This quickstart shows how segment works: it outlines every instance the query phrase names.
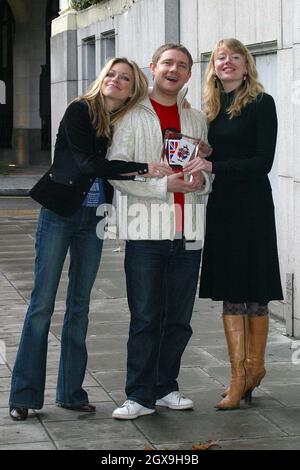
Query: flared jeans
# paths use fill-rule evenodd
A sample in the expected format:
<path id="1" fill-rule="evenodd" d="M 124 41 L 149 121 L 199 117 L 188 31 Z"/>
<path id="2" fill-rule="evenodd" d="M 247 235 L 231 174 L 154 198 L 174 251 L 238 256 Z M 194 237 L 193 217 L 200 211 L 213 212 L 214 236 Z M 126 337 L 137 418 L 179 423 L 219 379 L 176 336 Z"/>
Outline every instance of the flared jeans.
<path id="1" fill-rule="evenodd" d="M 57 385 L 56 402 L 67 405 L 82 404 L 88 403 L 88 397 L 86 391 L 82 388 L 87 362 L 87 351 L 85 342 L 87 333 L 90 296 L 100 263 L 103 240 L 98 238 L 96 234 L 96 226 L 100 219 L 96 214 L 96 207 L 81 207 L 75 214 L 69 217 L 62 217 L 52 211 L 42 208 L 38 222 L 36 234 L 36 240 L 35 279 L 29 307 L 25 319 L 22 333 L 12 376 L 10 399 L 10 406 L 38 409 L 42 408 L 44 401 L 48 339 L 51 318 L 54 310 L 56 296 L 65 259 L 69 250 L 70 259 L 66 305 L 61 337 L 61 350 Z"/>

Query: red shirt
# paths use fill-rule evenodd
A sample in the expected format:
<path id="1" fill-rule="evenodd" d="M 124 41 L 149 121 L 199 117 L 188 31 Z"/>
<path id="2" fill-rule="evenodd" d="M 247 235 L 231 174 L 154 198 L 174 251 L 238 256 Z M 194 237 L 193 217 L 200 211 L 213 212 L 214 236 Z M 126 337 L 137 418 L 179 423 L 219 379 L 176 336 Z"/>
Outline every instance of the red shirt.
<path id="1" fill-rule="evenodd" d="M 160 121 L 161 128 L 162 132 L 167 129 L 171 129 L 181 131 L 181 127 L 179 113 L 177 104 L 166 106 L 159 103 L 150 98 L 151 103 Z M 184 223 L 184 194 L 177 191 L 174 195 L 175 211 L 176 229 L 176 233 L 183 233 Z"/>

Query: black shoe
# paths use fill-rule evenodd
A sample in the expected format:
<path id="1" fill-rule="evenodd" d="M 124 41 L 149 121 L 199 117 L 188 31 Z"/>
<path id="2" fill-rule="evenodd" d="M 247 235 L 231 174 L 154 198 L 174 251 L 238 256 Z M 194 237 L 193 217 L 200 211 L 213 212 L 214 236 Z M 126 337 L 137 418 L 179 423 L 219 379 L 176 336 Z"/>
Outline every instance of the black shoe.
<path id="1" fill-rule="evenodd" d="M 76 411 L 85 412 L 95 412 L 97 407 L 89 403 L 85 404 L 70 405 L 60 404 L 62 403 L 57 403 L 57 406 L 67 409 Z"/>
<path id="2" fill-rule="evenodd" d="M 9 410 L 9 414 L 11 418 L 12 419 L 16 421 L 23 421 L 27 419 L 28 415 L 28 408 L 18 407 L 11 406 Z"/>

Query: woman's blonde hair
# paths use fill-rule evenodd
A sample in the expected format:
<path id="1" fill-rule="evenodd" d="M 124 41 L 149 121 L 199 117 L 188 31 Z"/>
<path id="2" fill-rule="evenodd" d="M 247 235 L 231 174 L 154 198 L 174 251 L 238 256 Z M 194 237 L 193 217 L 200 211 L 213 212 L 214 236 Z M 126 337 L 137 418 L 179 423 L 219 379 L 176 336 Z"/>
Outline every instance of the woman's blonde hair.
<path id="1" fill-rule="evenodd" d="M 205 74 L 204 89 L 204 96 L 205 110 L 207 117 L 209 123 L 219 114 L 221 103 L 222 84 L 216 76 L 214 64 L 218 52 L 221 46 L 240 54 L 245 58 L 247 74 L 245 75 L 245 79 L 241 85 L 236 91 L 234 100 L 228 108 L 227 111 L 231 119 L 241 113 L 241 109 L 256 98 L 264 89 L 262 85 L 258 80 L 258 74 L 254 60 L 248 49 L 238 39 L 232 38 L 219 40 L 212 52 L 208 66 Z"/>
<path id="2" fill-rule="evenodd" d="M 122 58 L 113 58 L 106 64 L 87 92 L 77 98 L 77 100 L 83 100 L 87 102 L 92 124 L 96 131 L 97 138 L 102 134 L 108 138 L 109 143 L 111 143 L 112 135 L 112 126 L 123 117 L 125 113 L 138 103 L 142 99 L 146 97 L 148 93 L 148 82 L 145 75 L 134 61 L 131 61 L 126 58 L 120 57 Z M 122 106 L 113 112 L 109 112 L 105 104 L 104 97 L 102 93 L 102 85 L 103 81 L 113 66 L 119 63 L 127 64 L 131 68 L 134 78 L 132 92 L 132 96 L 128 98 Z"/>

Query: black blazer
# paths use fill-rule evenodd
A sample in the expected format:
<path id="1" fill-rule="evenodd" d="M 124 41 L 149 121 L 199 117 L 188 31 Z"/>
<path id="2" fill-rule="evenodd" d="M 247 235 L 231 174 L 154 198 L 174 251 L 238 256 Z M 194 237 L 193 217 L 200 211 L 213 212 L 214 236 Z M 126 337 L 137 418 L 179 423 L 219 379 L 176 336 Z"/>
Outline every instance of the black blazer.
<path id="1" fill-rule="evenodd" d="M 88 106 L 85 101 L 74 101 L 68 106 L 60 123 L 54 150 L 54 160 L 52 166 L 30 191 L 29 195 L 43 206 L 63 216 L 70 216 L 78 210 L 91 187 L 96 177 L 115 179 L 133 179 L 133 177 L 125 177 L 120 174 L 135 172 L 142 174 L 148 172 L 148 165 L 143 163 L 129 162 L 118 160 L 109 161 L 105 158 L 107 150 L 107 138 L 97 136 L 90 119 Z M 106 202 L 111 203 L 113 195 L 113 187 L 104 179 L 104 189 L 106 197 Z"/>

